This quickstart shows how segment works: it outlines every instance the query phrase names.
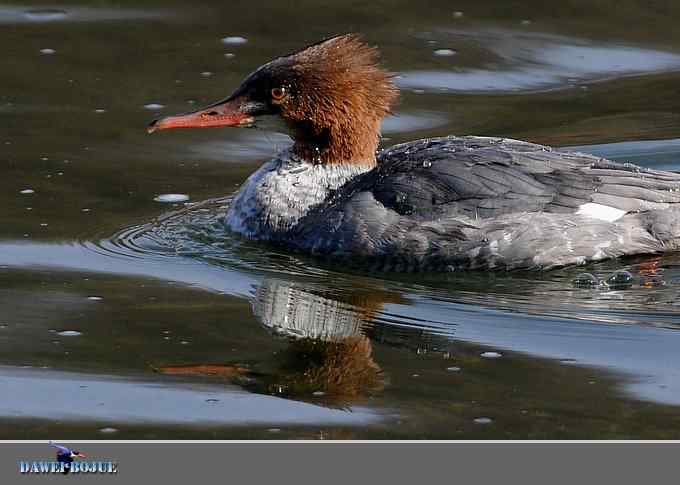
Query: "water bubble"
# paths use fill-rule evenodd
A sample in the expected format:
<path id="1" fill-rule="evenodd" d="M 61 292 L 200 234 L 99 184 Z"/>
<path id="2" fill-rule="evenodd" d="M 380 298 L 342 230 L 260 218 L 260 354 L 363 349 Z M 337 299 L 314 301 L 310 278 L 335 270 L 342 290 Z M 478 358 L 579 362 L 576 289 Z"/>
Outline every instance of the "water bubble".
<path id="1" fill-rule="evenodd" d="M 225 53 L 224 56 L 226 58 L 234 58 L 236 54 L 228 52 L 230 53 Z"/>
<path id="2" fill-rule="evenodd" d="M 457 366 L 451 366 L 453 367 L 448 367 L 446 370 L 450 372 L 457 372 L 461 371 L 461 368 Z"/>
<path id="3" fill-rule="evenodd" d="M 88 296 L 87 299 L 91 301 L 102 301 L 103 299 L 103 297 L 99 296 Z"/>
<path id="4" fill-rule="evenodd" d="M 42 48 L 44 49 L 40 49 L 40 53 L 46 55 L 52 55 L 56 53 L 56 50 L 49 48 Z"/>
<path id="5" fill-rule="evenodd" d="M 494 421 L 490 418 L 486 417 L 479 417 L 472 420 L 477 424 L 490 424 Z"/>
<path id="6" fill-rule="evenodd" d="M 214 74 L 212 72 L 208 71 L 203 71 L 205 72 L 201 72 L 201 76 L 206 77 L 210 77 Z"/>
<path id="7" fill-rule="evenodd" d="M 599 286 L 600 282 L 597 277 L 590 273 L 581 273 L 576 276 L 572 282 L 575 287 L 582 288 L 594 288 Z"/>
<path id="8" fill-rule="evenodd" d="M 161 104 L 157 103 L 150 103 L 145 105 L 144 104 L 144 108 L 150 110 L 160 110 L 164 108 L 165 106 Z"/>
<path id="9" fill-rule="evenodd" d="M 62 20 L 67 17 L 67 12 L 62 10 L 54 9 L 33 9 L 25 12 L 24 15 L 27 19 L 34 21 L 51 21 Z"/>
<path id="10" fill-rule="evenodd" d="M 102 108 L 98 108 L 94 110 L 94 112 L 99 114 L 106 113 L 107 110 Z"/>
<path id="11" fill-rule="evenodd" d="M 499 358 L 503 355 L 502 354 L 498 352 L 488 351 L 487 352 L 483 352 L 479 355 L 484 358 L 493 359 Z"/>
<path id="12" fill-rule="evenodd" d="M 431 161 L 427 160 L 425 160 L 424 162 L 423 160 L 422 166 L 425 168 L 430 168 L 432 165 Z"/>
<path id="13" fill-rule="evenodd" d="M 106 427 L 99 429 L 99 432 L 103 434 L 112 434 L 118 432 L 118 429 L 111 427 Z"/>
<path id="14" fill-rule="evenodd" d="M 183 194 L 161 194 L 152 199 L 157 202 L 168 203 L 175 203 L 188 201 L 190 199 L 189 195 Z"/>
<path id="15" fill-rule="evenodd" d="M 20 191 L 19 193 L 24 195 L 31 194 L 35 193 L 35 190 L 28 188 Z"/>
<path id="16" fill-rule="evenodd" d="M 277 433 L 281 432 L 281 429 L 279 428 L 269 428 L 267 431 L 271 433 Z"/>
<path id="17" fill-rule="evenodd" d="M 184 340 L 183 340 L 179 342 L 181 343 L 179 344 L 183 345 L 187 345 L 191 342 Z"/>
<path id="18" fill-rule="evenodd" d="M 521 25 L 526 26 L 530 25 L 532 23 L 531 20 L 526 19 L 521 21 Z"/>
<path id="19" fill-rule="evenodd" d="M 325 394 L 325 392 L 321 391 L 316 391 L 312 393 L 312 395 L 317 397 L 324 396 Z"/>
<path id="20" fill-rule="evenodd" d="M 456 51 L 451 49 L 437 49 L 432 53 L 436 56 L 447 57 L 456 55 Z"/>
<path id="21" fill-rule="evenodd" d="M 88 208 L 85 208 L 81 209 L 81 212 L 88 213 L 86 212 L 91 212 L 92 209 Z"/>
<path id="22" fill-rule="evenodd" d="M 464 15 L 465 14 L 461 11 L 454 11 L 453 13 L 453 17 L 456 18 L 462 18 Z"/>
<path id="23" fill-rule="evenodd" d="M 248 41 L 246 38 L 238 36 L 228 36 L 221 39 L 222 43 L 230 45 L 239 45 L 247 43 Z"/>
<path id="24" fill-rule="evenodd" d="M 63 331 L 57 332 L 56 334 L 60 336 L 69 337 L 81 336 L 82 332 L 77 331 L 73 330 L 65 330 Z"/>
<path id="25" fill-rule="evenodd" d="M 634 278 L 630 272 L 623 270 L 614 272 L 608 279 L 607 277 L 606 283 L 612 288 L 624 288 L 632 286 Z"/>

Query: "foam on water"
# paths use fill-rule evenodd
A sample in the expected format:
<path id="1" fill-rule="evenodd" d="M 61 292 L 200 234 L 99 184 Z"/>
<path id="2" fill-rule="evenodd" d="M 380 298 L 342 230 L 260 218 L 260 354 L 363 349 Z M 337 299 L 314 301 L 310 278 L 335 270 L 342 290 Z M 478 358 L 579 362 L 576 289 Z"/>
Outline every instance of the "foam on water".
<path id="1" fill-rule="evenodd" d="M 158 202 L 167 203 L 172 203 L 187 202 L 190 198 L 188 195 L 184 194 L 169 193 L 171 194 L 161 194 L 155 197 L 154 196 L 154 201 Z"/>
<path id="2" fill-rule="evenodd" d="M 239 45 L 247 43 L 249 41 L 245 38 L 240 36 L 228 36 L 221 39 L 222 43 L 229 45 Z"/>

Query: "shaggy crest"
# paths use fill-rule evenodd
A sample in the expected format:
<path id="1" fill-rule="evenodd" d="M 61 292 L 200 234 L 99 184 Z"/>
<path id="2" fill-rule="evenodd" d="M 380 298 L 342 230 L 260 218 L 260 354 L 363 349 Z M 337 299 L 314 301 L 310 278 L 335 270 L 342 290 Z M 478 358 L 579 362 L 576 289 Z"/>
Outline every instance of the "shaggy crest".
<path id="1" fill-rule="evenodd" d="M 294 150 L 297 155 L 307 159 L 330 163 L 355 162 L 375 162 L 375 152 L 378 145 L 381 120 L 387 115 L 398 96 L 398 90 L 392 82 L 392 75 L 378 66 L 378 50 L 368 45 L 355 33 L 335 37 L 310 46 L 281 60 L 287 61 L 293 74 L 290 84 L 291 96 L 281 104 L 281 115 L 292 129 L 295 142 Z"/>

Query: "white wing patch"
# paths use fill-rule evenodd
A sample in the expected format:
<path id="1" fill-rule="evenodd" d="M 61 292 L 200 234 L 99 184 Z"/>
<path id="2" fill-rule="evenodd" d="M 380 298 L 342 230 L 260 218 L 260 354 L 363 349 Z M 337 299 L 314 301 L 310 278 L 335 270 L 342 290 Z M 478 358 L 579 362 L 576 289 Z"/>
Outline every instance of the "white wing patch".
<path id="1" fill-rule="evenodd" d="M 619 219 L 625 215 L 627 211 L 604 205 L 595 203 L 588 203 L 580 205 L 576 213 L 578 215 L 582 215 L 609 222 L 613 222 Z"/>

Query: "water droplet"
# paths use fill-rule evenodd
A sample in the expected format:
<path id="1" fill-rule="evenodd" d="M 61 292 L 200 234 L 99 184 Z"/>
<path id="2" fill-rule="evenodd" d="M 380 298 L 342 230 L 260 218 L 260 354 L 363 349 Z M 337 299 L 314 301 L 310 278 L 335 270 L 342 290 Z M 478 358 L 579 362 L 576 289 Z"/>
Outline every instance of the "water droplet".
<path id="1" fill-rule="evenodd" d="M 433 52 L 434 56 L 447 57 L 454 56 L 457 52 L 451 49 L 438 49 Z"/>
<path id="2" fill-rule="evenodd" d="M 183 345 L 187 345 L 191 342 L 184 340 L 183 340 L 179 342 L 181 343 L 179 344 Z"/>
<path id="3" fill-rule="evenodd" d="M 185 194 L 161 194 L 152 199 L 157 202 L 168 203 L 175 203 L 188 201 L 191 198 Z"/>
<path id="4" fill-rule="evenodd" d="M 222 43 L 230 45 L 239 45 L 247 43 L 248 41 L 246 38 L 238 36 L 228 36 L 221 39 Z"/>
<path id="5" fill-rule="evenodd" d="M 208 403 L 215 403 L 219 402 L 219 399 L 211 398 L 210 399 L 206 399 L 205 402 Z"/>
<path id="6" fill-rule="evenodd" d="M 102 301 L 103 299 L 103 297 L 99 296 L 88 296 L 87 299 L 91 301 Z"/>
<path id="7" fill-rule="evenodd" d="M 20 191 L 19 193 L 24 195 L 31 194 L 35 193 L 35 190 L 28 188 Z"/>
<path id="8" fill-rule="evenodd" d="M 144 108 L 150 110 L 160 110 L 164 108 L 165 106 L 161 104 L 157 103 L 150 103 L 145 105 L 144 104 Z"/>
<path id="9" fill-rule="evenodd" d="M 461 371 L 461 368 L 457 366 L 451 366 L 453 367 L 448 367 L 446 370 L 450 372 L 457 372 Z"/>
<path id="10" fill-rule="evenodd" d="M 610 288 L 624 288 L 632 286 L 634 278 L 630 272 L 624 270 L 620 270 L 613 273 L 606 281 Z"/>
<path id="11" fill-rule="evenodd" d="M 81 336 L 82 332 L 71 330 L 66 330 L 58 332 L 57 331 L 57 335 L 66 337 L 70 337 Z"/>
<path id="12" fill-rule="evenodd" d="M 45 49 L 40 49 L 40 53 L 46 55 L 52 55 L 56 53 L 56 50 L 49 48 L 43 48 Z"/>
<path id="13" fill-rule="evenodd" d="M 210 77 L 214 74 L 212 72 L 208 71 L 203 71 L 205 72 L 201 72 L 201 76 L 206 77 Z"/>
<path id="14" fill-rule="evenodd" d="M 475 418 L 474 421 L 477 424 L 490 424 L 494 421 L 490 418 L 486 417 L 478 417 L 480 418 Z"/>
<path id="15" fill-rule="evenodd" d="M 311 394 L 314 396 L 318 396 L 316 397 L 324 396 L 325 394 L 325 392 L 321 391 L 316 391 Z"/>
<path id="16" fill-rule="evenodd" d="M 27 19 L 34 21 L 53 21 L 62 20 L 67 17 L 67 12 L 62 10 L 54 9 L 33 9 L 25 12 L 24 15 Z"/>
<path id="17" fill-rule="evenodd" d="M 224 56 L 226 58 L 234 58 L 236 54 L 228 52 L 230 53 L 225 53 Z"/>
<path id="18" fill-rule="evenodd" d="M 281 432 L 281 429 L 279 428 L 269 428 L 267 431 L 271 433 L 277 433 Z"/>
<path id="19" fill-rule="evenodd" d="M 502 354 L 498 352 L 488 351 L 480 354 L 480 356 L 484 358 L 493 359 L 499 358 L 503 355 Z"/>
<path id="20" fill-rule="evenodd" d="M 581 273 L 576 276 L 572 282 L 573 285 L 579 288 L 592 288 L 599 287 L 600 283 L 599 279 L 590 273 Z"/>
<path id="21" fill-rule="evenodd" d="M 521 25 L 526 26 L 530 25 L 532 23 L 531 20 L 526 19 L 521 21 Z"/>
<path id="22" fill-rule="evenodd" d="M 107 110 L 102 108 L 98 108 L 94 110 L 94 112 L 99 114 L 106 113 Z"/>
<path id="23" fill-rule="evenodd" d="M 425 168 L 429 168 L 433 165 L 432 164 L 429 160 L 425 160 L 424 162 L 423 160 L 422 166 Z"/>
<path id="24" fill-rule="evenodd" d="M 465 14 L 461 11 L 457 11 L 453 12 L 453 17 L 456 18 L 462 18 L 464 15 Z"/>
<path id="25" fill-rule="evenodd" d="M 111 427 L 106 427 L 99 429 L 99 432 L 103 434 L 110 434 L 118 432 L 118 429 Z"/>

